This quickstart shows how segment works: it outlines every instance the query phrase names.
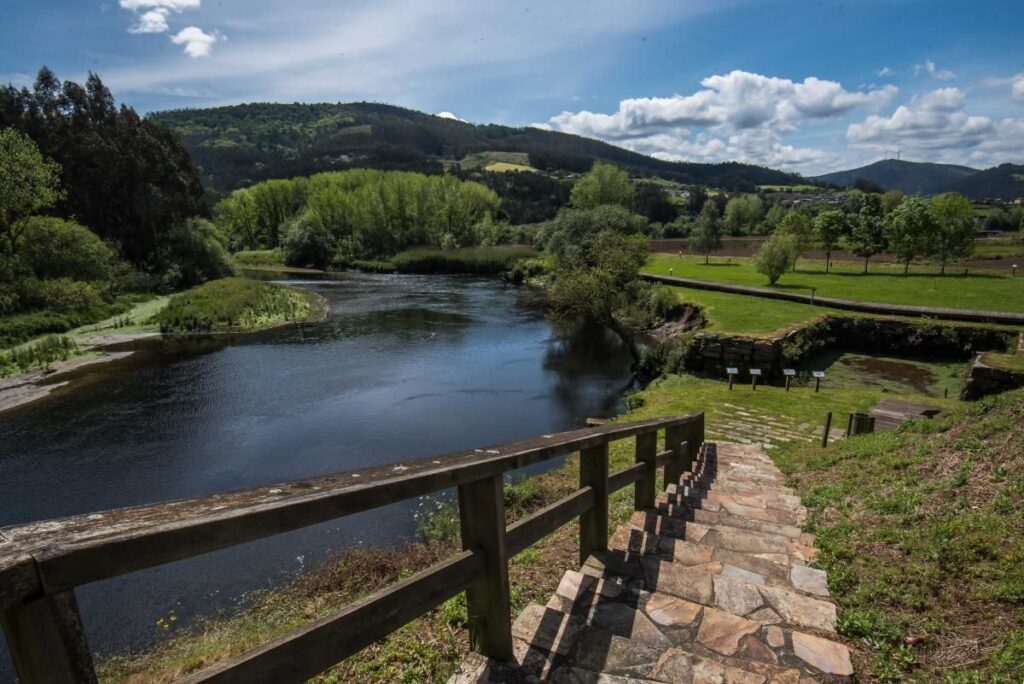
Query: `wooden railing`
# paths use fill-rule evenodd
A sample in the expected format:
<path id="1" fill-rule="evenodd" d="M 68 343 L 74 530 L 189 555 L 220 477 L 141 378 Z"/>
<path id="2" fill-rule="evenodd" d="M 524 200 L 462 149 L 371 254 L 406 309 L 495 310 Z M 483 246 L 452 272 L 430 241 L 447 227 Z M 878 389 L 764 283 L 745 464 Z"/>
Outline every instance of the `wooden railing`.
<path id="1" fill-rule="evenodd" d="M 703 413 L 665 419 L 605 425 L 488 448 L 216 495 L 0 528 L 0 618 L 19 678 L 24 682 L 88 683 L 97 681 L 91 653 L 83 630 L 74 592 L 77 586 L 248 542 L 457 486 L 463 552 L 276 639 L 180 680 L 184 682 L 301 682 L 325 670 L 462 591 L 466 591 L 472 644 L 478 652 L 505 661 L 513 656 L 507 560 L 573 519 L 580 518 L 580 559 L 608 547 L 608 495 L 635 482 L 635 506 L 639 509 L 655 506 L 657 468 L 665 465 L 664 484 L 676 482 L 691 466 L 704 437 Z M 504 473 L 579 451 L 580 455 L 580 487 L 574 493 L 506 527 L 503 492 Z M 608 473 L 609 442 L 635 437 L 635 465 L 613 474 Z M 656 448 L 659 429 L 665 432 L 665 450 Z"/>

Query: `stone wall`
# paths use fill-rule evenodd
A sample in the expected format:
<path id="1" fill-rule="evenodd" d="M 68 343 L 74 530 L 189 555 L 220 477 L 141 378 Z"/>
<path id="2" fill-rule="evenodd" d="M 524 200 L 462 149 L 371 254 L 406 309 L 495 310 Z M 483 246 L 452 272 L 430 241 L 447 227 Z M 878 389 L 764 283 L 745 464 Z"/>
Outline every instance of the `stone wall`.
<path id="1" fill-rule="evenodd" d="M 737 367 L 744 376 L 750 368 L 760 368 L 767 379 L 782 377 L 782 368 L 797 365 L 815 354 L 830 348 L 863 353 L 893 355 L 924 359 L 967 359 L 979 351 L 1005 351 L 1014 341 L 1013 334 L 994 329 L 950 324 L 926 323 L 856 317 L 828 316 L 803 328 L 768 338 L 754 338 L 697 332 L 685 360 L 686 369 L 711 375 L 724 375 L 727 367 Z"/>
<path id="2" fill-rule="evenodd" d="M 984 362 L 984 354 L 978 354 L 969 371 L 967 380 L 961 393 L 961 400 L 975 400 L 988 395 L 995 394 L 1009 390 L 1024 387 L 1024 373 L 1019 373 L 990 366 Z"/>

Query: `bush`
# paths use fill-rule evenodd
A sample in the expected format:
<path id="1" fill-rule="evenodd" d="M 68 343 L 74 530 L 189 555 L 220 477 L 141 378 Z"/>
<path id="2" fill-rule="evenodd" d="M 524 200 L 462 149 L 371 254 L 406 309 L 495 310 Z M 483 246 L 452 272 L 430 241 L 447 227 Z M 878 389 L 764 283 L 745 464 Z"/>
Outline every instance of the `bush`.
<path id="1" fill-rule="evenodd" d="M 768 278 L 769 284 L 774 285 L 782 275 L 793 267 L 798 251 L 797 239 L 792 235 L 775 233 L 760 247 L 754 258 L 755 269 Z"/>
<path id="2" fill-rule="evenodd" d="M 325 227 L 322 222 L 309 220 L 306 216 L 300 216 L 289 223 L 285 229 L 283 239 L 284 260 L 286 264 L 299 267 L 325 268 L 332 262 L 336 251 L 336 241 L 330 230 Z"/>
<path id="3" fill-rule="evenodd" d="M 37 281 L 33 290 L 31 302 L 39 307 L 66 314 L 90 312 L 99 308 L 105 303 L 92 284 L 67 278 Z"/>
<path id="4" fill-rule="evenodd" d="M 74 341 L 62 335 L 49 335 L 38 342 L 19 348 L 0 353 L 0 375 L 5 375 L 14 372 L 23 372 L 34 368 L 47 367 L 55 361 L 68 359 L 77 352 L 78 348 Z"/>
<path id="5" fill-rule="evenodd" d="M 82 281 L 103 281 L 111 279 L 118 257 L 116 251 L 85 227 L 59 218 L 47 217 L 33 217 L 25 220 L 26 227 L 19 246 L 18 257 L 32 270 L 36 277 L 49 280 L 63 278 Z"/>
<path id="6" fill-rule="evenodd" d="M 207 281 L 225 277 L 233 274 L 234 270 L 230 256 L 226 248 L 226 239 L 212 223 L 203 219 L 193 218 L 185 221 L 169 231 L 165 244 L 161 250 L 160 257 L 164 270 L 162 278 L 162 286 L 167 292 L 194 286 Z"/>
<path id="7" fill-rule="evenodd" d="M 455 273 L 496 274 L 509 270 L 516 262 L 535 256 L 536 252 L 533 248 L 522 245 L 508 245 L 510 246 L 476 247 L 449 250 L 435 249 L 419 249 L 406 251 L 395 256 L 392 261 L 397 271 L 409 273 Z"/>
<path id="8" fill-rule="evenodd" d="M 279 248 L 274 249 L 258 250 L 246 250 L 237 252 L 233 256 L 235 263 L 243 266 L 247 265 L 262 266 L 275 266 L 284 264 L 284 252 Z"/>

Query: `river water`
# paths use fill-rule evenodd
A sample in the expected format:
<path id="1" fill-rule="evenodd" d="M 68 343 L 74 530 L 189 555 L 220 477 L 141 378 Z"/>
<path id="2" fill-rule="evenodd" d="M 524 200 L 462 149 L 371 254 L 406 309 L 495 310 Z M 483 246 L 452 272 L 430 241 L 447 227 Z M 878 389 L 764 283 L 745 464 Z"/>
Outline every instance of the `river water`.
<path id="1" fill-rule="evenodd" d="M 631 380 L 629 351 L 607 330 L 556 331 L 530 299 L 530 294 L 489 279 L 355 274 L 330 279 L 293 281 L 322 295 L 331 307 L 325 321 L 229 340 L 148 344 L 126 360 L 86 369 L 70 388 L 0 416 L 0 525 L 180 498 L 295 479 L 509 441 L 581 426 L 588 415 L 614 415 Z M 331 552 L 355 544 L 389 545 L 414 536 L 413 501 L 80 588 L 77 594 L 92 647 L 104 652 L 143 647 L 164 636 L 156 621 L 174 611 L 179 626 L 198 616 L 232 609 L 246 592 L 277 585 L 294 573 L 317 566 Z M 0 661 L 0 681 L 10 677 L 9 665 Z"/>

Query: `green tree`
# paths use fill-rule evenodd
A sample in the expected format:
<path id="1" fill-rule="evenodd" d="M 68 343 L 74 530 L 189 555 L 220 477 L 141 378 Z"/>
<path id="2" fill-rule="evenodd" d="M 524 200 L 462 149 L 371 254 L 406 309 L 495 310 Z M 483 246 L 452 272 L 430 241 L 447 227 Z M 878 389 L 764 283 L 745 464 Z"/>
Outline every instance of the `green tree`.
<path id="1" fill-rule="evenodd" d="M 575 184 L 571 192 L 570 201 L 572 207 L 578 209 L 591 209 L 603 205 L 620 205 L 624 207 L 629 207 L 634 193 L 634 187 L 626 172 L 611 164 L 600 162 L 595 162 L 590 172 L 579 179 Z"/>
<path id="2" fill-rule="evenodd" d="M 864 273 L 868 273 L 868 263 L 871 257 L 883 251 L 886 247 L 886 230 L 884 221 L 878 214 L 865 207 L 854 219 L 849 239 L 853 253 L 864 258 Z"/>
<path id="3" fill-rule="evenodd" d="M 760 247 L 754 257 L 754 265 L 756 270 L 767 277 L 770 285 L 774 285 L 783 274 L 791 268 L 796 259 L 797 251 L 796 237 L 791 234 L 781 234 L 777 232 L 771 236 Z"/>
<path id="4" fill-rule="evenodd" d="M 904 265 L 904 273 L 908 273 L 910 262 L 917 256 L 927 253 L 934 239 L 937 227 L 931 209 L 926 202 L 916 197 L 906 199 L 893 210 L 886 219 L 886 236 L 889 249 Z"/>
<path id="5" fill-rule="evenodd" d="M 881 198 L 881 206 L 883 215 L 887 216 L 893 212 L 904 201 L 905 195 L 901 190 L 891 190 L 884 193 Z"/>
<path id="6" fill-rule="evenodd" d="M 764 202 L 756 195 L 743 195 L 729 200 L 725 207 L 723 217 L 725 228 L 730 235 L 736 236 L 754 232 L 765 215 Z"/>
<path id="7" fill-rule="evenodd" d="M 812 242 L 814 235 L 814 227 L 810 218 L 805 214 L 796 210 L 792 209 L 783 216 L 775 233 L 792 236 L 794 240 L 795 252 L 792 268 L 796 270 L 797 259 L 805 254 Z"/>
<path id="8" fill-rule="evenodd" d="M 49 279 L 66 278 L 83 281 L 104 281 L 112 279 L 119 257 L 114 249 L 85 227 L 60 218 L 35 216 L 22 220 L 23 232 L 18 255 L 39 279 Z"/>
<path id="9" fill-rule="evenodd" d="M 844 212 L 837 210 L 826 210 L 816 216 L 814 222 L 814 230 L 817 237 L 826 253 L 826 273 L 830 270 L 831 252 L 837 247 L 839 241 L 848 229 L 848 218 Z"/>
<path id="10" fill-rule="evenodd" d="M 705 263 L 709 264 L 709 254 L 722 248 L 722 229 L 716 203 L 706 201 L 695 223 L 690 240 L 690 249 L 705 256 Z"/>
<path id="11" fill-rule="evenodd" d="M 950 192 L 935 197 L 932 201 L 932 211 L 935 217 L 937 228 L 932 245 L 931 254 L 939 258 L 941 265 L 940 273 L 944 274 L 947 263 L 950 259 L 967 258 L 972 252 L 975 235 L 973 206 L 966 197 L 958 193 Z"/>
<path id="12" fill-rule="evenodd" d="M 44 158 L 36 145 L 30 138 L 11 128 L 0 130 L 0 228 L 7 240 L 7 247 L 13 255 L 17 250 L 17 241 L 27 227 L 23 219 L 51 207 L 64 197 L 59 187 L 60 166 Z"/>

